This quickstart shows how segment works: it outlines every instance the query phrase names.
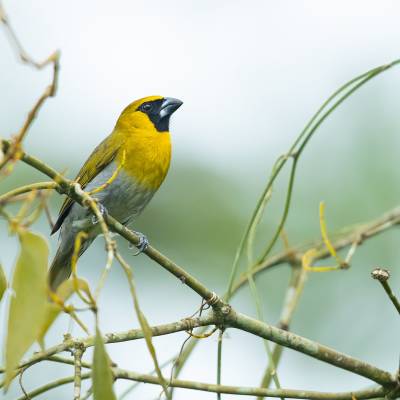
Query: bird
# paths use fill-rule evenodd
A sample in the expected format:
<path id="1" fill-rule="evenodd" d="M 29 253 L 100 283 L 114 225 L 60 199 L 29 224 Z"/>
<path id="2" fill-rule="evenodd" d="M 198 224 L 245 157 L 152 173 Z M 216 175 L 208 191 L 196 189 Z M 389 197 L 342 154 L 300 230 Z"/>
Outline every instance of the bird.
<path id="1" fill-rule="evenodd" d="M 126 226 L 132 222 L 143 210 L 163 182 L 169 169 L 171 157 L 171 142 L 169 129 L 170 117 L 183 103 L 181 100 L 169 97 L 157 96 L 149 96 L 130 103 L 121 113 L 112 132 L 93 151 L 80 170 L 75 179 L 86 192 L 91 193 L 92 197 L 98 204 L 101 212 L 106 212 Z M 85 238 L 81 243 L 78 256 L 82 255 L 101 231 L 99 224 L 89 210 L 67 196 L 60 210 L 58 218 L 50 234 L 60 231 L 57 251 L 49 269 L 48 281 L 51 292 L 56 292 L 59 285 L 71 276 L 71 264 L 77 235 L 81 232 L 85 232 Z M 139 252 L 148 244 L 147 238 L 141 234 Z"/>

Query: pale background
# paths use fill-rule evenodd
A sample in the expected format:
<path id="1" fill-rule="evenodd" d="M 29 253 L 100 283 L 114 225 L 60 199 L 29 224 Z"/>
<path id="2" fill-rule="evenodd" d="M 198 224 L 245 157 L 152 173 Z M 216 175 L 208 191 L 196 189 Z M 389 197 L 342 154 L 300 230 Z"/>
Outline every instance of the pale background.
<path id="1" fill-rule="evenodd" d="M 4 3 L 10 19 L 27 51 L 40 60 L 58 48 L 62 53 L 58 96 L 46 103 L 25 142 L 26 150 L 68 174 L 71 179 L 92 149 L 110 132 L 122 108 L 138 97 L 155 94 L 181 98 L 185 103 L 172 119 L 173 163 L 167 180 L 135 227 L 146 233 L 152 243 L 218 293 L 224 292 L 235 248 L 275 159 L 286 149 L 324 99 L 346 81 L 367 70 L 400 57 L 399 3 L 395 1 L 193 1 L 21 1 Z M 326 200 L 328 224 L 332 230 L 377 216 L 399 203 L 399 139 L 400 69 L 396 68 L 374 80 L 355 95 L 324 124 L 306 150 L 300 162 L 287 232 L 292 243 L 318 237 L 318 201 Z M 400 293 L 398 262 L 400 256 L 398 231 L 394 230 L 360 247 L 350 271 L 310 276 L 291 330 L 391 371 L 397 367 L 400 350 L 398 346 L 399 318 L 377 283 L 368 275 L 376 264 L 392 269 L 392 287 Z M 125 242 L 118 242 L 133 265 L 142 307 L 152 324 L 176 321 L 192 313 L 199 304 L 199 298 L 144 256 L 132 258 Z M 26 114 L 49 81 L 50 70 L 39 72 L 17 63 L 3 30 L 0 35 L 0 83 L 1 105 L 0 134 L 6 137 L 18 130 Z M 278 372 L 283 387 L 333 391 L 359 389 L 370 382 L 287 349 Z M 223 350 L 223 383 L 258 386 L 267 361 L 261 340 L 231 329 Z M 125 280 L 116 264 L 101 298 L 101 326 L 103 331 L 120 331 L 137 326 Z M 277 322 L 289 268 L 282 267 L 258 280 L 267 322 Z M 216 338 L 204 339 L 180 377 L 212 383 L 216 378 Z M 143 342 L 108 346 L 112 358 L 120 366 L 145 373 L 153 368 Z M 44 370 L 36 366 L 24 376 L 25 388 L 32 389 L 48 380 L 73 374 L 72 367 L 50 365 Z M 97 240 L 80 262 L 80 272 L 94 283 L 104 259 L 102 238 Z M 1 221 L 0 261 L 9 272 L 17 252 L 16 237 L 8 237 Z M 154 339 L 160 362 L 177 353 L 186 334 Z M 47 179 L 23 166 L 10 178 L 1 184 L 1 193 L 20 184 Z M 261 233 L 265 243 L 278 216 L 284 185 L 275 186 L 275 200 Z M 239 310 L 255 315 L 249 292 L 245 290 L 232 302 Z M 152 399 L 158 396 L 159 387 L 144 385 L 127 399 Z M 215 399 L 215 394 L 176 389 L 176 399 Z M 65 317 L 52 330 L 47 343 L 60 341 L 69 324 Z M 72 385 L 44 394 L 41 399 L 71 399 Z M 54 194 L 52 204 L 55 215 L 62 199 Z M 49 229 L 43 221 L 35 227 L 48 237 Z M 15 398 L 19 385 L 14 383 L 6 399 Z M 5 307 L 2 303 L 0 324 L 5 324 Z M 116 386 L 118 393 L 128 384 L 119 381 Z M 51 238 L 51 248 L 54 253 L 57 239 Z M 71 333 L 83 335 L 76 327 Z"/>

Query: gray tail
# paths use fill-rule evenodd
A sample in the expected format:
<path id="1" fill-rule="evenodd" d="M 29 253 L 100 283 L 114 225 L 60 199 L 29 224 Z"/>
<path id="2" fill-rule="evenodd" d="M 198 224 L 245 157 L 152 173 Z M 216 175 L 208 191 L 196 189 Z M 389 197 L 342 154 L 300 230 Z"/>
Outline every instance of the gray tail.
<path id="1" fill-rule="evenodd" d="M 57 251 L 50 268 L 48 278 L 50 289 L 55 293 L 60 284 L 69 278 L 71 274 L 71 260 L 73 252 L 72 250 L 66 252 L 61 250 L 61 245 Z"/>

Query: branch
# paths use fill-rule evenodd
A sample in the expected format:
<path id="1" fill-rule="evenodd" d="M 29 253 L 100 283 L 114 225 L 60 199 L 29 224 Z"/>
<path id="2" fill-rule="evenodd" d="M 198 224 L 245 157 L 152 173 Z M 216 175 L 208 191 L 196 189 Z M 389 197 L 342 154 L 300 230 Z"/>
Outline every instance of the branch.
<path id="1" fill-rule="evenodd" d="M 225 304 L 222 300 L 195 278 L 181 267 L 150 245 L 143 251 L 143 252 L 165 269 L 172 274 L 177 277 L 180 281 L 188 286 L 208 302 L 212 300 L 213 307 L 218 308 L 222 308 Z M 85 207 L 85 204 L 91 197 L 80 189 L 78 184 L 65 178 L 55 170 L 38 159 L 21 151 L 21 160 L 54 180 L 59 186 L 58 191 L 67 195 L 80 204 Z M 110 215 L 105 215 L 104 219 L 111 230 L 118 233 L 132 244 L 139 245 L 140 238 L 137 234 L 127 228 Z M 6 152 L 11 144 L 7 141 L 3 139 L 2 143 L 3 151 Z"/>
<path id="2" fill-rule="evenodd" d="M 387 231 L 400 224 L 400 207 L 395 207 L 378 218 L 362 224 L 349 232 L 344 234 L 344 236 L 334 241 L 333 245 L 337 252 L 352 245 L 355 243 L 359 246 L 369 239 L 373 238 L 378 235 Z M 289 252 L 285 251 L 277 254 L 254 266 L 250 272 L 247 271 L 241 275 L 232 291 L 234 293 L 247 283 L 250 274 L 254 276 L 264 271 L 279 265 L 294 262 L 301 264 L 301 257 L 306 250 L 312 247 L 321 248 L 321 250 L 315 255 L 314 260 L 317 261 L 330 257 L 330 253 L 323 244 L 322 240 L 315 243 L 311 243 L 298 246 Z"/>
<path id="3" fill-rule="evenodd" d="M 60 363 L 71 365 L 75 366 L 75 360 L 70 358 L 55 355 L 47 358 L 46 361 L 50 361 Z M 81 361 L 81 367 L 91 369 L 92 367 L 93 366 L 89 363 L 85 362 L 82 360 Z"/>
<path id="4" fill-rule="evenodd" d="M 211 314 L 207 317 L 194 318 L 195 326 L 203 326 L 215 324 L 234 327 L 248 332 L 303 353 L 320 360 L 365 377 L 383 385 L 395 384 L 395 380 L 390 373 L 379 369 L 373 366 L 305 338 L 258 321 L 239 313 L 235 311 L 195 278 L 188 273 L 153 247 L 149 246 L 145 251 L 147 255 L 183 282 L 206 300 L 216 299 L 213 307 L 216 312 Z M 55 179 L 62 191 L 81 204 L 84 202 L 82 190 L 76 190 L 77 184 L 66 179 L 53 169 L 34 157 L 22 152 L 21 159 L 36 169 Z M 135 245 L 139 244 L 139 237 L 108 214 L 105 219 L 110 228 Z M 162 325 L 163 334 L 187 330 L 187 325 L 181 321 L 177 323 Z M 44 352 L 44 358 L 72 347 L 73 341 L 68 341 Z M 386 226 L 392 226 L 400 220 L 399 209 L 385 222 Z M 105 339 L 105 343 L 132 340 L 131 334 L 129 339 L 123 339 L 117 335 L 110 334 L 110 340 Z M 363 234 L 367 235 L 383 231 L 382 225 L 372 227 Z M 87 347 L 93 345 L 93 336 L 82 341 Z M 143 331 L 135 330 L 136 335 L 143 338 Z M 154 336 L 160 334 L 156 328 L 151 328 Z M 359 241 L 364 241 L 365 237 L 359 237 Z M 3 147 L 7 146 L 7 142 L 3 141 Z"/>
<path id="5" fill-rule="evenodd" d="M 215 309 L 220 309 L 227 305 L 210 290 L 199 281 L 177 264 L 164 255 L 152 246 L 150 244 L 143 252 L 150 258 L 180 280 L 180 281 L 188 286 L 214 307 Z M 105 219 L 111 230 L 117 232 L 129 242 L 135 245 L 139 245 L 139 236 L 135 233 L 127 228 L 111 216 L 107 215 Z"/>
<path id="6" fill-rule="evenodd" d="M 16 34 L 11 26 L 1 1 L 0 2 L 0 22 L 5 26 L 6 30 L 10 37 L 12 46 L 15 51 L 20 59 L 20 61 L 29 65 L 39 70 L 42 69 L 49 64 L 54 62 L 52 56 L 48 57 L 48 58 L 40 62 L 34 60 L 24 49 Z"/>
<path id="7" fill-rule="evenodd" d="M 194 328 L 202 326 L 207 326 L 217 324 L 218 320 L 214 314 L 209 314 L 196 318 L 189 318 L 166 324 L 150 327 L 152 336 L 161 336 L 173 333 L 185 331 L 190 328 Z M 90 336 L 79 339 L 70 339 L 66 340 L 62 343 L 36 353 L 30 358 L 20 364 L 19 368 L 23 368 L 48 359 L 56 354 L 66 351 L 74 349 L 76 343 L 81 343 L 85 349 L 94 346 L 95 336 Z M 117 333 L 109 333 L 104 335 L 103 340 L 105 344 L 112 343 L 117 343 L 141 339 L 144 339 L 144 332 L 140 329 L 134 329 L 123 332 Z M 56 359 L 53 361 L 60 361 Z"/>
<path id="8" fill-rule="evenodd" d="M 390 277 L 390 272 L 387 270 L 380 268 L 375 268 L 372 272 L 371 274 L 373 279 L 374 279 L 378 280 L 381 284 L 392 303 L 400 315 L 400 305 L 399 301 L 393 292 L 388 282 L 388 281 Z"/>
<path id="9" fill-rule="evenodd" d="M 74 382 L 75 376 L 69 376 L 71 377 L 62 378 L 49 383 L 42 386 L 28 393 L 29 397 L 29 398 L 33 398 L 37 396 L 50 390 L 69 383 Z M 83 380 L 91 378 L 91 373 L 85 373 L 81 375 L 81 379 Z M 18 398 L 17 400 L 26 400 L 27 398 L 25 395 L 23 396 Z"/>
<path id="10" fill-rule="evenodd" d="M 383 385 L 391 385 L 395 384 L 396 380 L 390 373 L 375 367 L 365 362 L 358 360 L 343 353 L 338 352 L 328 347 L 295 334 L 266 324 L 244 315 L 231 310 L 230 314 L 226 316 L 226 325 L 245 331 L 274 342 L 335 366 L 349 371 L 369 379 Z"/>
<path id="11" fill-rule="evenodd" d="M 170 382 L 170 386 L 174 387 L 218 393 L 241 395 L 259 396 L 279 398 L 309 399 L 322 400 L 352 400 L 370 399 L 385 395 L 389 390 L 379 387 L 375 387 L 370 389 L 352 392 L 345 392 L 329 393 L 304 390 L 282 389 L 269 389 L 211 384 L 186 380 L 174 379 Z M 112 370 L 116 379 L 125 379 L 143 382 L 144 383 L 159 384 L 158 378 L 154 376 L 127 371 L 116 368 Z"/>
<path id="12" fill-rule="evenodd" d="M 190 327 L 197 327 L 215 324 L 240 329 L 269 340 L 335 366 L 349 371 L 374 381 L 383 385 L 394 385 L 397 381 L 390 373 L 375 367 L 369 364 L 320 344 L 295 334 L 269 325 L 256 320 L 230 309 L 229 314 L 224 316 L 213 312 L 203 317 L 162 325 L 150 328 L 153 336 L 158 336 L 186 330 Z M 63 343 L 36 354 L 30 359 L 21 364 L 20 369 L 46 359 L 55 354 L 74 348 L 75 343 L 80 342 L 84 348 L 90 347 L 94 345 L 94 337 L 90 337 L 76 340 L 70 339 Z M 144 334 L 142 330 L 137 329 L 124 332 L 107 334 L 104 338 L 104 343 L 114 343 L 144 338 Z"/>
<path id="13" fill-rule="evenodd" d="M 232 288 L 232 292 L 230 296 L 226 294 L 222 297 L 227 301 L 240 289 L 248 283 L 250 276 L 255 276 L 283 264 L 301 265 L 301 259 L 303 254 L 310 248 L 322 248 L 314 257 L 315 261 L 324 259 L 330 257 L 330 254 L 324 245 L 322 240 L 316 242 L 304 244 L 279 253 L 270 257 L 261 263 L 257 264 L 249 271 L 244 272 Z M 360 246 L 366 241 L 375 237 L 380 234 L 385 232 L 400 224 L 400 207 L 396 207 L 376 219 L 360 224 L 354 229 L 349 232 L 345 232 L 342 237 L 333 242 L 334 248 L 338 251 L 354 245 Z M 178 374 L 198 342 L 191 340 L 181 358 L 181 362 L 177 365 L 176 374 Z M 277 353 L 280 351 L 277 347 L 274 351 L 274 357 L 281 357 Z"/>
<path id="14" fill-rule="evenodd" d="M 256 396 L 279 398 L 283 397 L 287 398 L 298 399 L 323 400 L 354 400 L 371 399 L 383 396 L 388 392 L 388 389 L 377 387 L 358 391 L 348 392 L 341 392 L 331 393 L 305 390 L 283 389 L 268 389 L 249 387 L 244 387 L 212 384 L 187 380 L 174 379 L 168 384 L 172 387 L 211 392 L 216 393 Z M 112 369 L 115 378 L 160 385 L 159 378 L 152 375 L 132 372 L 117 368 Z M 74 376 L 63 378 L 40 387 L 27 394 L 32 398 L 57 387 L 74 381 Z M 81 376 L 82 380 L 92 377 L 90 373 L 86 373 Z M 24 396 L 17 399 L 22 400 L 27 398 Z"/>
<path id="15" fill-rule="evenodd" d="M 82 372 L 81 374 L 82 364 L 82 357 L 85 350 L 81 343 L 76 343 L 74 353 L 74 365 L 75 369 L 74 380 L 74 400 L 80 400 L 81 390 Z"/>
<path id="16" fill-rule="evenodd" d="M 8 192 L 3 195 L 0 196 L 0 207 L 8 202 L 13 198 L 22 194 L 28 193 L 33 191 L 42 190 L 53 189 L 57 190 L 58 186 L 56 182 L 38 182 L 40 183 L 35 183 L 27 185 L 22 186 Z"/>

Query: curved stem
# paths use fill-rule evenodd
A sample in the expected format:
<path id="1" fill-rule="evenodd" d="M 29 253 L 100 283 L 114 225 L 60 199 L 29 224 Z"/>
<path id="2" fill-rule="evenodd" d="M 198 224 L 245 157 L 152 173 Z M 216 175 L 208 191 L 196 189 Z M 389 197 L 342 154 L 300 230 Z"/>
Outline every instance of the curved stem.
<path id="1" fill-rule="evenodd" d="M 390 63 L 380 66 L 370 70 L 350 80 L 333 93 L 321 106 L 305 126 L 284 157 L 280 157 L 277 162 L 264 190 L 258 201 L 243 235 L 235 255 L 228 284 L 226 300 L 229 301 L 238 267 L 240 258 L 246 243 L 249 234 L 256 219 L 258 212 L 264 201 L 275 180 L 286 163 L 289 157 L 293 156 L 297 159 L 316 130 L 327 117 L 346 99 L 372 78 L 400 63 L 400 60 L 396 60 Z M 278 227 L 272 239 L 268 245 L 260 260 L 265 259 L 273 247 L 285 223 L 288 213 L 291 197 L 291 185 L 286 198 L 285 210 Z M 351 88 L 326 112 L 321 117 L 317 123 L 311 128 L 326 107 L 338 96 L 349 88 Z M 295 171 L 291 170 L 294 176 Z"/>
<path id="2" fill-rule="evenodd" d="M 50 182 L 40 182 L 22 186 L 12 190 L 0 196 L 0 205 L 4 205 L 7 201 L 19 195 L 34 191 L 41 190 L 53 189 L 57 190 L 58 186 L 56 182 L 52 181 L 48 181 Z"/>
<path id="3" fill-rule="evenodd" d="M 62 378 L 49 383 L 42 386 L 28 393 L 30 399 L 36 397 L 41 394 L 58 387 L 66 384 L 74 382 L 75 376 L 69 376 L 71 377 Z M 85 380 L 91 378 L 91 373 L 85 373 L 81 375 L 81 380 Z M 27 398 L 25 395 L 23 396 L 18 398 L 17 400 L 26 400 Z"/>

